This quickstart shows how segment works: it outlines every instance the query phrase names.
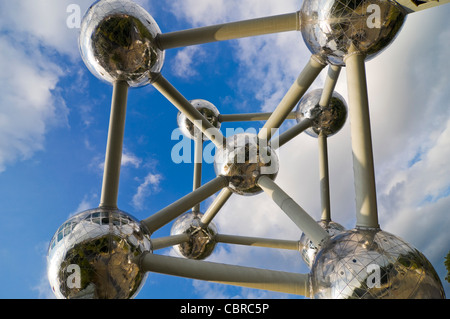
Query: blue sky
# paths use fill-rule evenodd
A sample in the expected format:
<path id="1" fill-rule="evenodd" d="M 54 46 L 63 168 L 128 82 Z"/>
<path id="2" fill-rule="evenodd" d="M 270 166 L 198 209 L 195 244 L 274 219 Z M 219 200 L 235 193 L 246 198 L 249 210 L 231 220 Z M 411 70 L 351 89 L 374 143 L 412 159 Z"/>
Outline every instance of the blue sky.
<path id="1" fill-rule="evenodd" d="M 52 298 L 46 276 L 46 250 L 53 233 L 69 216 L 99 204 L 112 88 L 92 76 L 82 62 L 77 47 L 78 29 L 67 28 L 67 6 L 78 4 L 83 12 L 90 6 L 90 0 L 19 0 L 0 2 L 0 188 L 0 202 L 3 208 L 0 234 L 3 244 L 0 248 L 0 298 Z M 450 29 L 446 28 L 450 5 L 410 15 L 397 40 L 383 53 L 367 64 L 380 219 L 381 228 L 401 237 L 422 251 L 437 269 L 448 296 L 450 288 L 445 280 L 444 257 L 450 248 L 450 240 L 448 211 L 450 206 L 450 140 L 449 75 Z M 281 34 L 168 50 L 162 73 L 188 99 L 205 99 L 215 104 L 223 114 L 273 110 L 302 69 L 310 55 L 298 31 Z M 129 94 L 118 207 L 141 220 L 192 191 L 192 164 L 174 164 L 171 158 L 171 150 L 178 141 L 170 139 L 176 124 L 177 110 L 151 86 L 130 90 Z M 175 0 L 167 1 L 137 0 L 154 17 L 162 32 L 297 11 L 302 1 L 290 0 L 200 0 Z M 301 234 L 292 222 L 262 193 L 254 197 L 233 196 L 214 220 L 222 233 L 297 240 Z M 280 172 L 276 182 L 317 220 L 320 210 L 316 139 L 301 135 L 280 150 Z M 296 298 L 289 295 L 227 286 L 151 273 L 138 298 Z M 354 227 L 354 193 L 349 122 L 341 132 L 329 140 L 332 210 L 333 218 L 348 228 Z M 210 260 L 235 264 L 304 273 L 308 271 L 297 252 L 219 245 Z M 212 165 L 203 165 L 203 183 L 215 177 Z M 336 89 L 345 98 L 347 93 L 344 69 Z M 169 224 L 153 235 L 159 237 L 167 235 L 171 229 Z M 322 74 L 310 89 L 320 88 L 324 82 Z M 204 212 L 210 199 L 201 204 Z M 157 253 L 175 254 L 169 249 Z M 282 130 L 295 123 L 287 121 Z M 224 130 L 235 125 L 223 124 Z"/>

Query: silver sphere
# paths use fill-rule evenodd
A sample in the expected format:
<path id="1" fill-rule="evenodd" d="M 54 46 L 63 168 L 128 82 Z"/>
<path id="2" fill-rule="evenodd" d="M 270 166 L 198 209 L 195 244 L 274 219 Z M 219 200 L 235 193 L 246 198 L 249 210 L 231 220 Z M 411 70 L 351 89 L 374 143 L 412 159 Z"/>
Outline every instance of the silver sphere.
<path id="1" fill-rule="evenodd" d="M 296 120 L 299 122 L 306 118 L 311 119 L 314 124 L 304 132 L 309 135 L 317 138 L 321 132 L 326 136 L 329 137 L 337 133 L 345 124 L 347 117 L 347 106 L 344 98 L 336 92 L 333 93 L 328 106 L 324 107 L 320 106 L 319 104 L 323 90 L 321 89 L 316 89 L 306 94 L 300 101 L 297 107 L 296 114 Z"/>
<path id="2" fill-rule="evenodd" d="M 393 41 L 401 28 L 405 19 L 406 13 L 402 7 L 394 1 L 388 0 L 304 0 L 300 13 L 301 28 L 304 41 L 311 52 L 331 64 L 345 66 L 345 56 L 354 53 L 360 53 L 365 55 L 368 60 L 377 55 Z"/>
<path id="3" fill-rule="evenodd" d="M 205 259 L 211 255 L 217 243 L 215 237 L 217 234 L 217 229 L 213 222 L 209 223 L 206 228 L 202 228 L 201 223 L 201 217 L 204 215 L 200 213 L 189 212 L 181 216 L 176 220 L 171 229 L 171 235 L 188 234 L 189 236 L 189 240 L 181 244 L 174 246 L 174 250 L 181 256 L 189 259 L 200 260 Z"/>
<path id="4" fill-rule="evenodd" d="M 261 145 L 257 135 L 248 133 L 241 133 L 227 138 L 226 147 L 216 150 L 214 161 L 214 166 L 217 177 L 220 175 L 229 177 L 229 189 L 234 193 L 248 196 L 260 193 L 262 190 L 257 184 L 259 177 L 263 175 L 267 176 L 273 180 L 276 178 L 279 170 L 279 162 L 278 157 L 271 147 L 266 145 Z"/>
<path id="5" fill-rule="evenodd" d="M 219 111 L 215 105 L 205 100 L 200 99 L 196 99 L 189 102 L 216 128 L 220 129 L 221 124 L 219 121 Z M 196 131 L 201 133 L 199 129 L 189 120 L 183 112 L 179 112 L 177 118 L 177 122 L 182 134 L 194 140 Z M 203 134 L 203 140 L 209 139 Z"/>
<path id="6" fill-rule="evenodd" d="M 299 242 L 299 250 L 305 263 L 306 263 L 309 268 L 311 268 L 313 264 L 318 251 L 318 249 L 308 237 L 303 232 Z M 343 226 L 333 221 L 322 220 L 317 223 L 324 229 L 325 229 L 330 236 L 331 237 L 346 230 Z"/>
<path id="7" fill-rule="evenodd" d="M 56 232 L 51 241 L 47 256 L 48 266 L 47 271 L 50 284 L 53 291 L 57 298 L 78 299 L 128 299 L 136 296 L 145 282 L 147 275 L 141 268 L 138 259 L 143 253 L 151 251 L 150 237 L 148 233 L 135 218 L 124 212 L 116 209 L 106 209 L 98 208 L 85 211 L 67 220 Z"/>
<path id="8" fill-rule="evenodd" d="M 159 50 L 155 43 L 155 37 L 161 32 L 157 24 L 148 12 L 136 3 L 128 0 L 100 0 L 93 4 L 87 12 L 82 21 L 79 43 L 82 58 L 91 73 L 98 78 L 109 83 L 113 83 L 118 80 L 126 81 L 130 87 L 138 87 L 146 85 L 151 82 L 153 74 L 160 72 L 164 61 L 164 51 Z"/>
<path id="9" fill-rule="evenodd" d="M 315 298 L 337 299 L 441 299 L 446 297 L 439 278 L 433 267 L 423 254 L 401 239 L 391 234 L 378 229 L 364 229 L 356 228 L 339 234 L 331 238 L 328 243 L 318 254 L 315 261 L 310 275 L 311 283 L 311 296 Z"/>

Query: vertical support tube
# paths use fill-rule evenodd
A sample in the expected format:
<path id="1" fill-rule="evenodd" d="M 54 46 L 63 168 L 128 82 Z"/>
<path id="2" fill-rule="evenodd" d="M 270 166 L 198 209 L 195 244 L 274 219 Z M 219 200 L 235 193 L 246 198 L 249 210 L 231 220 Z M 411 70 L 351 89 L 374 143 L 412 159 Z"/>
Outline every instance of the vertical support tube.
<path id="1" fill-rule="evenodd" d="M 364 56 L 360 54 L 350 54 L 345 60 L 347 71 L 347 76 L 349 100 L 349 113 L 351 129 L 353 160 L 356 200 L 356 226 L 375 228 L 379 227 L 378 220 L 376 190 L 373 155 L 370 119 L 365 69 Z"/>
<path id="2" fill-rule="evenodd" d="M 106 152 L 105 157 L 104 172 L 101 196 L 100 207 L 117 208 L 117 204 L 119 183 L 123 144 L 127 102 L 128 84 L 124 81 L 118 81 L 114 83 L 113 90 L 111 110 Z"/>
<path id="3" fill-rule="evenodd" d="M 325 65 L 319 62 L 315 56 L 312 56 L 303 70 L 270 117 L 258 135 L 258 139 L 263 139 L 270 140 L 276 129 L 280 127 L 283 122 L 290 114 L 293 109 L 320 73 L 325 66 Z"/>
<path id="4" fill-rule="evenodd" d="M 194 142 L 195 146 L 194 157 L 194 167 L 193 188 L 193 192 L 201 186 L 202 168 L 202 164 L 203 142 L 203 133 L 196 128 L 194 130 Z M 200 211 L 200 203 L 198 203 L 192 209 L 193 213 L 199 213 Z"/>
<path id="5" fill-rule="evenodd" d="M 322 209 L 321 220 L 326 221 L 331 221 L 331 212 L 330 197 L 329 178 L 328 159 L 327 140 L 327 136 L 321 132 L 318 137 L 319 151 L 319 168 L 320 184 L 321 206 Z"/>
<path id="6" fill-rule="evenodd" d="M 321 132 L 318 137 L 319 151 L 319 171 L 320 183 L 321 205 L 322 210 L 321 219 L 325 221 L 331 221 L 331 210 L 330 197 L 329 178 L 328 157 L 327 136 Z M 339 66 L 329 65 L 328 71 L 323 90 L 319 104 L 322 107 L 327 107 L 329 104 L 342 68 Z"/>

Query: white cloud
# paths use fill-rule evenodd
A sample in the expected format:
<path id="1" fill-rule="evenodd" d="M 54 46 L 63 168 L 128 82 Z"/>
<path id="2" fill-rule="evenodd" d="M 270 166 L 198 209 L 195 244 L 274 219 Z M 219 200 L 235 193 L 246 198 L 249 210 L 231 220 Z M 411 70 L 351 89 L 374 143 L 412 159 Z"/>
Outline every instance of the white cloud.
<path id="1" fill-rule="evenodd" d="M 159 186 L 162 179 L 162 175 L 149 173 L 145 178 L 143 182 L 139 185 L 135 194 L 132 199 L 132 203 L 133 207 L 139 210 L 144 208 L 145 201 L 147 197 L 156 192 L 160 190 Z"/>
<path id="2" fill-rule="evenodd" d="M 22 0 L 20 1 L 3 1 L 0 5 L 0 12 L 11 13 L 2 15 L 0 26 L 3 30 L 13 31 L 16 36 L 27 36 L 57 50 L 58 52 L 66 54 L 71 57 L 75 58 L 79 58 L 77 40 L 79 29 L 68 27 L 66 21 L 69 17 L 71 13 L 66 11 L 70 4 L 76 4 L 80 6 L 82 16 L 86 10 L 93 1 L 87 0 L 79 0 L 75 1 L 67 0 L 42 0 L 38 1 L 30 0 Z"/>
<path id="3" fill-rule="evenodd" d="M 17 160 L 27 159 L 35 152 L 43 149 L 44 138 L 49 126 L 61 123 L 66 123 L 67 109 L 64 101 L 54 91 L 62 72 L 58 66 L 37 51 L 32 55 L 27 47 L 19 43 L 13 42 L 6 36 L 0 36 L 0 49 L 2 57 L 0 61 L 0 82 L 1 86 L 0 93 L 2 97 L 0 105 L 0 171 L 4 170 L 6 165 L 13 163 Z"/>
<path id="4" fill-rule="evenodd" d="M 200 47 L 196 46 L 191 46 L 183 49 L 178 52 L 173 60 L 171 69 L 174 74 L 175 75 L 181 78 L 188 79 L 199 74 L 195 67 L 198 66 L 201 60 L 205 55 L 203 51 Z"/>
<path id="5" fill-rule="evenodd" d="M 132 166 L 136 168 L 139 168 L 142 162 L 142 159 L 139 158 L 135 155 L 125 150 L 122 155 L 122 159 L 121 164 L 123 166 Z"/>

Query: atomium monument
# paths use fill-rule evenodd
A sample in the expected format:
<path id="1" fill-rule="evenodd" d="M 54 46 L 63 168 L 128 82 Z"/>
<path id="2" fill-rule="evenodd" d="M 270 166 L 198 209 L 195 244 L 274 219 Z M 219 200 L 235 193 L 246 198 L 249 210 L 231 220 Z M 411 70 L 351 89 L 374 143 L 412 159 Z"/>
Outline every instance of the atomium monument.
<path id="1" fill-rule="evenodd" d="M 55 232 L 48 250 L 48 279 L 57 298 L 134 298 L 145 283 L 147 274 L 153 272 L 233 285 L 301 295 L 311 298 L 370 299 L 445 298 L 443 287 L 433 267 L 423 254 L 400 238 L 381 229 L 378 218 L 365 66 L 365 61 L 376 57 L 392 42 L 400 31 L 408 14 L 449 2 L 445 0 L 438 1 L 384 0 L 303 0 L 299 12 L 167 33 L 162 33 L 151 15 L 131 0 L 99 0 L 89 8 L 83 20 L 79 41 L 81 55 L 88 69 L 98 78 L 113 85 L 113 92 L 100 206 L 71 217 Z M 167 49 L 288 31 L 301 32 L 311 57 L 297 79 L 272 113 L 234 114 L 220 114 L 218 107 L 200 98 L 189 102 L 161 73 Z M 201 186 L 201 161 L 195 161 L 192 192 L 140 222 L 117 207 L 118 191 L 128 88 L 151 85 L 179 110 L 177 121 L 181 132 L 195 141 L 195 154 L 198 159 L 205 140 L 211 140 L 216 148 L 214 163 L 216 178 Z M 300 239 L 282 240 L 222 234 L 213 222 L 214 217 L 232 196 L 251 196 L 260 193 L 267 194 L 303 233 Z M 317 222 L 275 182 L 281 164 L 274 151 L 303 132 L 318 140 L 322 217 Z M 331 218 L 327 139 L 339 131 L 350 118 L 356 201 L 356 227 L 348 230 Z M 300 274 L 209 262 L 204 260 L 211 255 L 218 243 L 256 246 L 297 250 L 310 269 L 310 273 Z M 238 134 L 225 138 L 220 130 L 221 123 L 225 122 L 265 120 L 265 125 L 258 134 Z M 334 90 L 342 68 L 347 72 L 348 102 Z M 309 87 L 326 66 L 328 70 L 323 89 L 308 92 Z M 274 133 L 286 119 L 296 119 L 297 124 L 275 138 Z M 173 221 L 170 236 L 155 238 L 154 232 Z M 158 249 L 174 246 L 180 257 L 157 255 Z M 216 197 L 204 213 L 199 211 L 200 203 L 218 192 Z"/>

